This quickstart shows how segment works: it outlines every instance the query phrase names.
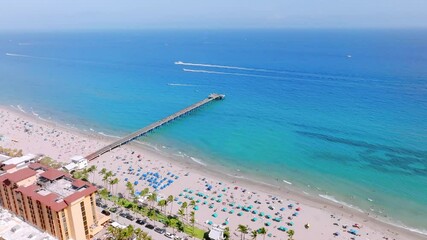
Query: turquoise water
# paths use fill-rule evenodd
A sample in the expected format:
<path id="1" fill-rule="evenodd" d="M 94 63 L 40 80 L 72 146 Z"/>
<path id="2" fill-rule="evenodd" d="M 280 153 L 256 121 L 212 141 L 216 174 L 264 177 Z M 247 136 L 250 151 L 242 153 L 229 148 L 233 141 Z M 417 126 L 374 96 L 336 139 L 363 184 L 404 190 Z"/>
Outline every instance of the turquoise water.
<path id="1" fill-rule="evenodd" d="M 4 33 L 0 34 L 0 104 L 19 106 L 27 112 L 32 111 L 42 117 L 71 124 L 81 129 L 113 135 L 121 135 L 137 129 L 204 98 L 211 92 L 226 93 L 226 100 L 209 105 L 187 117 L 160 129 L 142 140 L 160 149 L 183 154 L 209 166 L 220 166 L 229 169 L 230 173 L 245 176 L 254 175 L 266 182 L 284 184 L 283 179 L 306 191 L 350 204 L 365 211 L 373 211 L 412 228 L 425 229 L 427 225 L 427 69 L 427 31 L 310 31 L 173 31 L 62 33 Z"/>

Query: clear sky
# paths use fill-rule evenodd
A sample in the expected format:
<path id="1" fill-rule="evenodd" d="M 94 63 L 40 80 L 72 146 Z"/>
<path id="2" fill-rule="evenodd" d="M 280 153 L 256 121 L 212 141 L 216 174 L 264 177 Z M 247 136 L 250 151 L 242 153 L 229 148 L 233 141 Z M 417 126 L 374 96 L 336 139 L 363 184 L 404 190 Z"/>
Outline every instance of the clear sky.
<path id="1" fill-rule="evenodd" d="M 427 0 L 256 0 L 145 0 L 0 0 L 0 30 L 33 30 L 106 29 L 135 29 L 158 28 L 427 28 Z"/>

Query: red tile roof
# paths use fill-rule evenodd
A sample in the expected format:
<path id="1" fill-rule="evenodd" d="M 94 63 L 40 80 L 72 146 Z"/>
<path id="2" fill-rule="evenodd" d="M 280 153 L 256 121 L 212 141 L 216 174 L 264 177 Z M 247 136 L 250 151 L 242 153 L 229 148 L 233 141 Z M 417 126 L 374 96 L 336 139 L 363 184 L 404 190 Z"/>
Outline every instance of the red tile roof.
<path id="1" fill-rule="evenodd" d="M 84 187 L 82 186 L 88 185 L 87 182 L 84 181 L 79 179 L 77 179 L 73 181 L 72 185 L 77 188 Z"/>
<path id="2" fill-rule="evenodd" d="M 64 199 L 65 202 L 69 205 L 73 202 L 79 199 L 84 196 L 87 196 L 97 191 L 97 188 L 94 186 L 89 184 L 89 187 L 86 189 L 85 190 L 76 192 L 65 198 Z"/>
<path id="3" fill-rule="evenodd" d="M 28 167 L 34 170 L 37 170 L 41 168 L 43 169 L 47 169 L 47 166 L 44 165 L 39 163 L 32 163 L 28 165 Z"/>
<path id="4" fill-rule="evenodd" d="M 4 166 L 1 168 L 5 171 L 9 170 L 17 166 L 15 165 L 17 164 L 9 164 Z"/>
<path id="5" fill-rule="evenodd" d="M 28 168 L 25 168 L 21 169 L 12 173 L 8 173 L 1 176 L 0 177 L 0 182 L 2 182 L 7 179 L 12 182 L 16 183 L 20 181 L 24 180 L 35 175 L 36 175 L 36 171 L 33 170 Z"/>
<path id="6" fill-rule="evenodd" d="M 40 176 L 41 176 L 52 181 L 57 179 L 63 176 L 69 175 L 65 172 L 61 171 L 51 168 L 48 169 L 48 170 L 40 174 Z"/>
<path id="7" fill-rule="evenodd" d="M 55 211 L 59 211 L 67 207 L 67 205 L 65 201 L 57 202 L 54 200 L 58 199 L 58 195 L 54 194 L 55 193 L 50 193 L 44 196 L 39 194 L 35 191 L 41 188 L 35 184 L 34 184 L 27 187 L 20 187 L 16 189 L 17 192 L 21 192 L 24 196 L 27 196 L 34 200 L 38 200 L 39 201 L 44 205 L 51 207 L 51 209 Z"/>

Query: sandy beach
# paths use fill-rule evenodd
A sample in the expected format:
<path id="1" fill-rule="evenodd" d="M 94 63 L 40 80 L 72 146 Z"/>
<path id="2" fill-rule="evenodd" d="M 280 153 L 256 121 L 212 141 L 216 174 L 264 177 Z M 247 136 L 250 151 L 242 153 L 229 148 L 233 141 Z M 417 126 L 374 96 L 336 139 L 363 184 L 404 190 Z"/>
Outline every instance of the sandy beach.
<path id="1" fill-rule="evenodd" d="M 97 172 L 104 168 L 112 171 L 119 180 L 119 184 L 115 186 L 113 191 L 128 196 L 125 185 L 127 180 L 134 184 L 137 192 L 147 187 L 154 191 L 152 182 L 158 182 L 158 195 L 165 197 L 172 195 L 176 198 L 172 206 L 167 207 L 167 211 L 177 212 L 181 202 L 197 201 L 196 222 L 202 228 L 209 229 L 210 223 L 220 225 L 226 223 L 230 227 L 232 239 L 240 239 L 240 234 L 235 230 L 239 224 L 248 225 L 250 229 L 266 228 L 269 235 L 265 239 L 287 239 L 287 233 L 278 229 L 281 227 L 295 230 L 295 239 L 303 240 L 308 239 L 400 239 L 404 240 L 417 239 L 427 239 L 427 236 L 416 233 L 381 222 L 375 216 L 366 214 L 347 207 L 301 193 L 294 189 L 277 188 L 245 179 L 235 178 L 196 163 L 185 162 L 153 150 L 138 144 L 133 143 L 116 149 L 90 162 L 90 165 L 97 165 Z M 24 153 L 44 154 L 60 162 L 68 163 L 71 157 L 77 155 L 84 156 L 112 142 L 114 140 L 94 133 L 80 132 L 55 123 L 41 120 L 12 108 L 3 106 L 0 111 L 0 147 L 22 149 Z M 88 177 L 99 185 L 103 185 L 102 179 L 97 173 Z M 350 230 L 358 231 L 356 235 L 350 234 Z M 245 238 L 250 239 L 249 234 Z M 306 228 L 307 223 L 310 227 Z"/>

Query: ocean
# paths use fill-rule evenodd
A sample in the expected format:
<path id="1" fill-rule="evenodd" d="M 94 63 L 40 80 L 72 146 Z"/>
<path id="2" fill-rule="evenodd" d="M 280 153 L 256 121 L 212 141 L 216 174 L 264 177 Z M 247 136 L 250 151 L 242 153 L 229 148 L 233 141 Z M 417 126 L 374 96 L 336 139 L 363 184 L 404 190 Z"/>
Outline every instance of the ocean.
<path id="1" fill-rule="evenodd" d="M 226 169 L 226 173 L 237 177 L 250 178 L 276 185 L 292 186 L 309 194 L 345 204 L 360 210 L 381 215 L 385 220 L 419 231 L 427 230 L 427 31 L 422 30 L 157 30 L 134 31 L 34 33 L 0 32 L 0 105 L 10 105 L 41 118 L 64 123 L 84 131 L 91 131 L 106 135 L 121 136 L 149 124 L 200 100 L 213 92 L 226 94 L 225 100 L 213 103 L 140 139 L 146 145 L 173 155 L 177 161 L 195 161 L 202 167 Z"/>

